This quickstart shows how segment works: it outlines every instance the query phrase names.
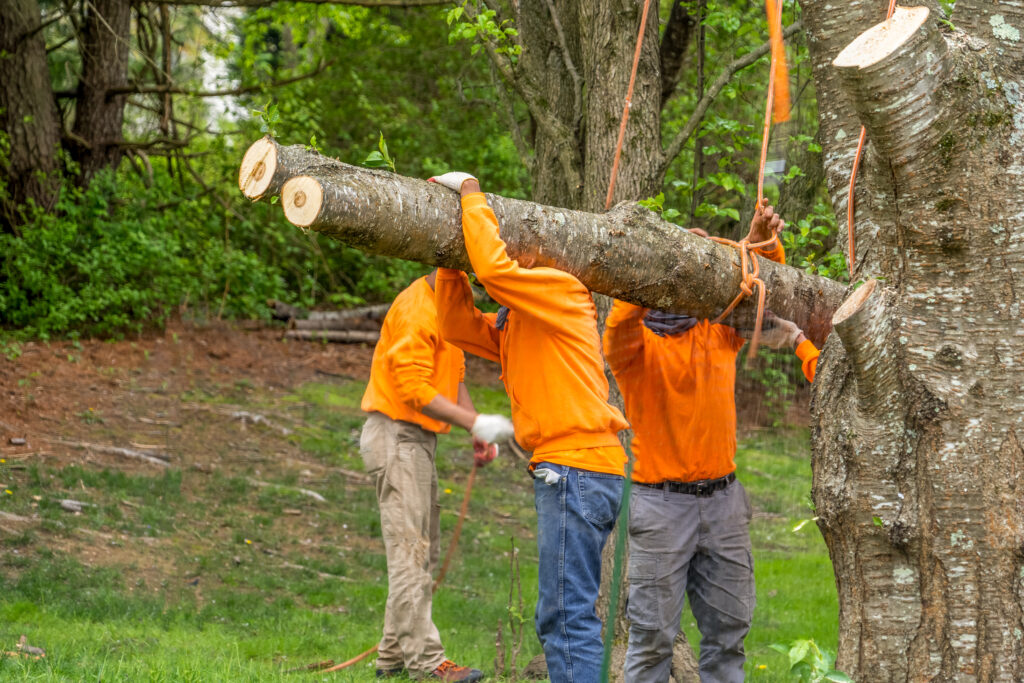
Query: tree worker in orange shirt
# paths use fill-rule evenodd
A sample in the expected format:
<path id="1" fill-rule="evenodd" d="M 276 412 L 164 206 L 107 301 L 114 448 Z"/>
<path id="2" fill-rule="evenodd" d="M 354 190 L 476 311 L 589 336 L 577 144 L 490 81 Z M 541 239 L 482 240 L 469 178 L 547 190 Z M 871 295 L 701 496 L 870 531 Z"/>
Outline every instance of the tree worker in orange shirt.
<path id="1" fill-rule="evenodd" d="M 534 622 L 544 652 L 551 682 L 594 683 L 600 679 L 603 651 L 600 622 L 595 609 L 601 575 L 601 550 L 615 522 L 620 506 L 626 456 L 616 434 L 628 425 L 620 412 L 608 402 L 609 386 L 604 374 L 595 307 L 589 290 L 575 277 L 562 271 L 511 260 L 499 235 L 497 220 L 475 178 L 465 173 L 449 173 L 430 179 L 461 194 L 463 236 L 472 267 L 490 296 L 502 306 L 497 315 L 483 314 L 475 308 L 467 276 L 459 271 L 440 269 L 435 293 L 442 332 L 447 340 L 469 352 L 499 362 L 510 401 L 516 441 L 530 452 L 538 525 L 539 593 Z"/>
<path id="2" fill-rule="evenodd" d="M 734 390 L 737 353 L 747 341 L 732 327 L 686 316 L 653 311 L 616 300 L 606 322 L 604 353 L 622 392 L 627 416 L 632 422 L 634 463 L 628 532 L 630 540 L 628 614 L 630 626 L 624 678 L 629 683 L 665 682 L 669 679 L 673 645 L 687 595 L 701 635 L 699 665 L 701 682 L 730 683 L 744 680 L 744 639 L 750 627 L 755 601 L 753 567 L 749 529 L 751 507 L 746 492 L 735 477 L 736 423 Z M 808 379 L 812 381 L 818 353 L 794 323 L 770 315 L 760 340 L 773 348 L 797 345 Z M 766 241 L 785 226 L 770 206 L 756 212 L 747 238 L 751 243 Z M 762 256 L 784 264 L 784 249 L 777 243 L 758 250 Z"/>
<path id="3" fill-rule="evenodd" d="M 433 291 L 437 271 L 418 279 L 396 297 L 387 314 L 373 356 L 370 380 L 360 406 L 368 415 L 360 438 L 360 450 L 367 471 L 375 483 L 388 568 L 388 595 L 376 669 L 378 679 L 409 672 L 415 676 L 444 681 L 478 681 L 484 676 L 480 670 L 456 665 L 446 658 L 439 633 L 432 620 L 432 574 L 439 558 L 439 514 L 437 475 L 435 465 L 436 434 L 449 432 L 451 423 L 472 433 L 475 464 L 488 464 L 497 454 L 496 443 L 512 437 L 512 423 L 505 416 L 477 414 L 464 383 L 465 366 L 463 352 L 444 340 L 440 333 Z"/>

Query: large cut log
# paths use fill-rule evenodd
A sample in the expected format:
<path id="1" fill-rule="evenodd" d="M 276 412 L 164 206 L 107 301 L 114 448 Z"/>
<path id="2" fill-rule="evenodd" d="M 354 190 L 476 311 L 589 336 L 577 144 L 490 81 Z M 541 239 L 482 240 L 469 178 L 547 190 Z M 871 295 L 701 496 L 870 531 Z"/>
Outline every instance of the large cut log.
<path id="1" fill-rule="evenodd" d="M 552 266 L 576 275 L 591 290 L 652 308 L 688 313 L 701 318 L 713 318 L 726 308 L 740 289 L 741 278 L 737 251 L 684 231 L 637 204 L 623 203 L 604 215 L 568 210 L 488 194 L 511 256 L 532 266 Z M 287 219 L 299 227 L 312 229 L 367 252 L 469 271 L 471 267 L 463 243 L 458 196 L 432 183 L 383 171 L 355 167 L 317 155 L 304 155 L 302 146 L 277 147 L 260 140 L 260 155 L 279 153 L 274 159 L 275 177 L 296 172 L 281 188 L 281 202 Z M 845 286 L 836 282 L 760 258 L 761 276 L 768 288 L 767 307 L 778 315 L 796 322 L 816 344 L 821 344 L 831 329 L 831 316 L 842 300 Z M 751 327 L 755 306 L 748 298 L 727 321 L 738 327 Z"/>

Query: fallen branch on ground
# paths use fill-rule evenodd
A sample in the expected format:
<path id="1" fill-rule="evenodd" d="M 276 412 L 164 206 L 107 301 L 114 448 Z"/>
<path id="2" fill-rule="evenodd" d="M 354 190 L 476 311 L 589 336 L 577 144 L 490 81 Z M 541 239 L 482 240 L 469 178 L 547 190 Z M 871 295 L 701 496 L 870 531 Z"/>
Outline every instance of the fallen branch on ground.
<path id="1" fill-rule="evenodd" d="M 52 437 L 39 437 L 50 442 L 90 450 L 98 452 L 122 456 L 128 458 L 140 460 L 164 467 L 168 467 L 170 464 L 169 458 L 165 455 L 153 452 L 144 452 L 115 446 L 83 442 L 73 441 Z"/>
<path id="2" fill-rule="evenodd" d="M 285 338 L 308 341 L 351 343 L 376 343 L 380 337 L 380 332 L 356 330 L 297 330 L 288 330 L 285 334 Z"/>
<path id="3" fill-rule="evenodd" d="M 284 485 L 265 482 L 251 478 L 247 480 L 253 484 L 260 487 L 266 487 L 292 491 L 300 493 L 303 495 L 310 497 L 319 502 L 326 503 L 326 499 L 319 493 L 306 489 Z"/>

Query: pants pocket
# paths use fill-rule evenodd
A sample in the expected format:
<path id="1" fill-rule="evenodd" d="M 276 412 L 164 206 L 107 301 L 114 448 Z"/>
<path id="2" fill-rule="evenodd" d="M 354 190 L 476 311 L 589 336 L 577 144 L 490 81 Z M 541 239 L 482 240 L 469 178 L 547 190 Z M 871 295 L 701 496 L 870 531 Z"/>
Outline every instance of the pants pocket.
<path id="1" fill-rule="evenodd" d="M 365 470 L 373 478 L 383 472 L 387 464 L 387 452 L 390 440 L 386 428 L 387 424 L 382 420 L 377 419 L 371 415 L 364 424 L 360 437 L 360 454 L 363 461 Z"/>
<path id="2" fill-rule="evenodd" d="M 620 506 L 624 480 L 622 476 L 588 472 L 580 472 L 578 478 L 582 516 L 589 522 L 599 526 L 605 526 L 613 524 L 618 515 Z"/>
<path id="3" fill-rule="evenodd" d="M 659 630 L 665 627 L 664 616 L 669 596 L 663 580 L 658 577 L 659 559 L 657 554 L 641 552 L 630 552 L 628 568 L 629 588 L 626 612 L 629 619 L 637 628 L 648 630 Z"/>

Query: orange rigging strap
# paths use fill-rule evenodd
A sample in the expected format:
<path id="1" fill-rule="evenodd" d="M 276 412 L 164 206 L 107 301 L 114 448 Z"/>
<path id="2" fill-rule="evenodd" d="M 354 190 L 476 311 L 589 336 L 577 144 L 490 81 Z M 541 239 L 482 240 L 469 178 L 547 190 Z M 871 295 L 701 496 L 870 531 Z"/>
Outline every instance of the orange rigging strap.
<path id="1" fill-rule="evenodd" d="M 790 103 L 784 45 L 782 39 L 782 1 L 766 0 L 766 10 L 771 48 L 771 58 L 757 186 L 757 208 L 764 207 L 763 187 L 767 153 L 773 114 L 776 123 L 789 120 Z M 759 263 L 756 255 L 751 250 L 778 243 L 778 236 L 774 234 L 766 241 L 751 244 L 745 238 L 737 242 L 723 238 L 711 237 L 716 242 L 737 248 L 740 253 L 741 280 L 739 293 L 724 311 L 712 323 L 721 323 L 745 297 L 752 296 L 756 287 L 758 297 L 755 324 L 748 351 L 748 358 L 753 358 L 756 354 L 760 341 L 767 290 L 759 275 Z"/>
<path id="2" fill-rule="evenodd" d="M 612 204 L 614 189 L 618 171 L 619 161 L 630 110 L 632 104 L 631 100 L 634 88 L 635 81 L 650 4 L 650 0 L 645 0 L 632 64 L 632 68 L 622 115 L 610 178 L 606 201 L 605 210 L 609 210 Z"/>
<path id="3" fill-rule="evenodd" d="M 855 181 L 866 138 L 866 128 L 862 125 L 852 167 L 848 195 L 847 225 L 848 229 L 848 252 L 849 270 L 852 277 L 855 260 L 855 227 L 854 223 L 855 207 Z M 886 20 L 892 18 L 896 5 L 896 0 L 889 0 Z"/>

